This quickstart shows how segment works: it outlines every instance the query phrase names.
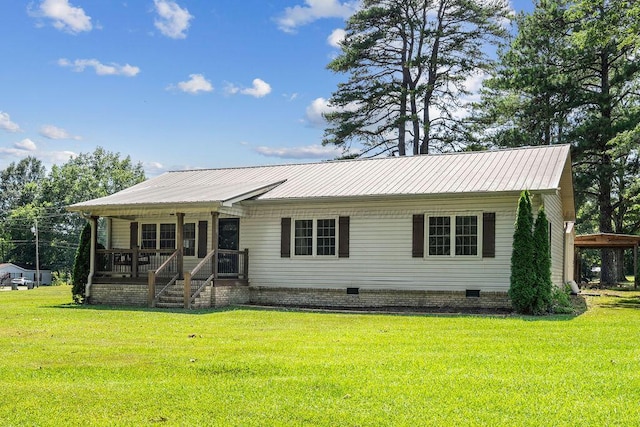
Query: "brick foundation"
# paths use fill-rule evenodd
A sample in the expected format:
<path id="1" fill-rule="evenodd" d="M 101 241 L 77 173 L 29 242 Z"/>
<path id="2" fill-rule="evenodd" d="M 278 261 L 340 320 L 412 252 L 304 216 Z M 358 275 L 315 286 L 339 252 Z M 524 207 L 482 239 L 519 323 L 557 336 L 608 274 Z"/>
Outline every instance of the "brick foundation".
<path id="1" fill-rule="evenodd" d="M 362 309 L 367 308 L 424 308 L 428 309 L 449 308 L 472 309 L 494 309 L 503 310 L 512 308 L 510 300 L 506 292 L 480 292 L 478 296 L 468 297 L 464 291 L 426 291 L 357 289 L 357 293 L 349 294 L 346 289 L 324 289 L 230 286 L 218 286 L 205 288 L 193 308 L 225 307 L 230 305 L 245 304 L 308 307 L 324 307 Z M 147 284 L 93 284 L 90 304 L 126 306 L 147 306 Z"/>
<path id="2" fill-rule="evenodd" d="M 360 308 L 384 308 L 395 307 L 418 308 L 450 308 L 473 309 L 512 309 L 511 302 L 506 292 L 480 292 L 478 297 L 467 297 L 465 291 L 420 291 L 398 290 L 376 290 L 358 289 L 358 294 L 348 294 L 346 289 L 318 289 L 296 288 L 250 287 L 250 300 L 251 304 L 311 307 Z"/>
<path id="3" fill-rule="evenodd" d="M 223 286 L 219 287 L 213 287 L 212 298 L 212 307 L 223 307 L 232 305 L 245 304 L 250 301 L 250 291 L 248 286 Z"/>
<path id="4" fill-rule="evenodd" d="M 147 306 L 148 290 L 148 285 L 144 284 L 93 284 L 91 290 L 90 303 L 98 305 L 133 306 Z"/>

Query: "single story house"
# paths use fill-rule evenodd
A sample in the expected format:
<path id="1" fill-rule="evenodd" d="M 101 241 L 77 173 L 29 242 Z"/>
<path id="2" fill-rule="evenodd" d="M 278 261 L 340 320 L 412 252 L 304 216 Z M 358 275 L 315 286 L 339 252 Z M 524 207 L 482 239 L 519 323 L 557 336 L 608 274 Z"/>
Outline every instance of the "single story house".
<path id="1" fill-rule="evenodd" d="M 81 213 L 92 222 L 92 268 L 86 293 L 89 303 L 156 306 L 213 307 L 241 303 L 327 307 L 451 307 L 510 308 L 508 295 L 514 224 L 519 194 L 525 189 L 531 192 L 535 211 L 543 204 L 549 217 L 553 282 L 558 286 L 573 279 L 573 226 L 575 214 L 570 151 L 568 144 L 505 150 L 320 162 L 316 163 L 168 172 L 117 193 L 69 206 L 68 210 Z M 96 248 L 98 218 L 106 218 L 106 249 Z"/>
<path id="2" fill-rule="evenodd" d="M 36 283 L 38 283 L 38 271 L 32 267 L 19 265 L 12 263 L 0 263 L 0 285 L 10 285 L 11 279 L 23 277 Z M 51 285 L 52 282 L 51 271 L 47 269 L 39 269 L 40 285 Z"/>

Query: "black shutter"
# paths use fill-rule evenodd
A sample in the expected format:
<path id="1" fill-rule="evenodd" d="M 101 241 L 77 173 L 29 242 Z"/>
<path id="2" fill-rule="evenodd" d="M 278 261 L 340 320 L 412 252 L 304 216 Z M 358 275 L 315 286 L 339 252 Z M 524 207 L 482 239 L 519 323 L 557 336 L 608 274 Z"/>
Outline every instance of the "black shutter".
<path id="1" fill-rule="evenodd" d="M 138 246 L 138 222 L 131 222 L 130 225 L 130 249 L 132 249 Z"/>
<path id="2" fill-rule="evenodd" d="M 198 258 L 204 258 L 207 253 L 208 225 L 208 221 L 198 221 L 198 243 L 197 254 Z"/>
<path id="3" fill-rule="evenodd" d="M 483 215 L 483 240 L 482 257 L 495 257 L 495 213 L 489 212 L 484 212 Z"/>
<path id="4" fill-rule="evenodd" d="M 291 257 L 291 218 L 281 218 L 281 257 Z"/>
<path id="5" fill-rule="evenodd" d="M 413 216 L 413 226 L 412 249 L 412 257 L 424 257 L 424 226 L 425 218 L 423 214 L 417 214 Z"/>
<path id="6" fill-rule="evenodd" d="M 342 257 L 349 258 L 349 247 L 350 225 L 350 217 L 339 217 L 338 255 L 341 259 Z"/>

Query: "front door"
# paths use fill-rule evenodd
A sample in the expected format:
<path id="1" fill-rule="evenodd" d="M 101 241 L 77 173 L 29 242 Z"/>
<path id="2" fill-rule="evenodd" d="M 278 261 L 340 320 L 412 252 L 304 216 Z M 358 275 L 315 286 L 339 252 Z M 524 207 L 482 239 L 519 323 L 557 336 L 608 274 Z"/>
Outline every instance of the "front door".
<path id="1" fill-rule="evenodd" d="M 224 251 L 238 251 L 239 247 L 239 218 L 219 218 L 218 235 L 218 248 L 220 252 L 218 256 L 218 275 L 224 277 L 238 277 L 239 257 L 238 253 L 228 253 Z"/>

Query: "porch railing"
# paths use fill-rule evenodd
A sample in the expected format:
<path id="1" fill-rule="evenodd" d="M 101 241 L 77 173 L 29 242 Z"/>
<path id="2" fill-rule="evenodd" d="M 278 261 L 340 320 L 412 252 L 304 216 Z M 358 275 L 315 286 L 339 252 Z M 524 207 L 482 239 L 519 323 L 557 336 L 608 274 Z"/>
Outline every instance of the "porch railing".
<path id="1" fill-rule="evenodd" d="M 202 291 L 217 278 L 234 278 L 246 280 L 248 276 L 248 248 L 242 251 L 217 249 L 210 252 L 204 257 L 192 271 L 184 273 L 184 300 L 185 308 L 190 308 Z M 193 285 L 198 287 L 192 292 Z"/>
<path id="2" fill-rule="evenodd" d="M 94 276 L 99 277 L 125 277 L 136 278 L 146 276 L 149 271 L 156 270 L 174 253 L 175 250 L 135 249 L 96 249 L 96 271 Z"/>
<path id="3" fill-rule="evenodd" d="M 234 278 L 246 280 L 248 277 L 248 249 L 243 250 L 243 251 L 219 249 L 216 254 L 215 264 L 218 268 L 217 273 L 215 278 Z"/>
<path id="4" fill-rule="evenodd" d="M 149 271 L 148 282 L 148 303 L 150 307 L 154 307 L 157 301 L 159 295 L 176 282 L 180 276 L 180 269 L 178 264 L 179 256 L 179 250 L 175 250 L 156 270 Z"/>
<path id="5" fill-rule="evenodd" d="M 216 275 L 215 261 L 216 257 L 216 252 L 214 249 L 205 256 L 192 271 L 184 273 L 184 300 L 185 308 L 190 308 L 204 288 L 210 284 L 214 279 Z M 199 285 L 196 290 L 192 293 L 192 280 L 195 280 Z"/>

